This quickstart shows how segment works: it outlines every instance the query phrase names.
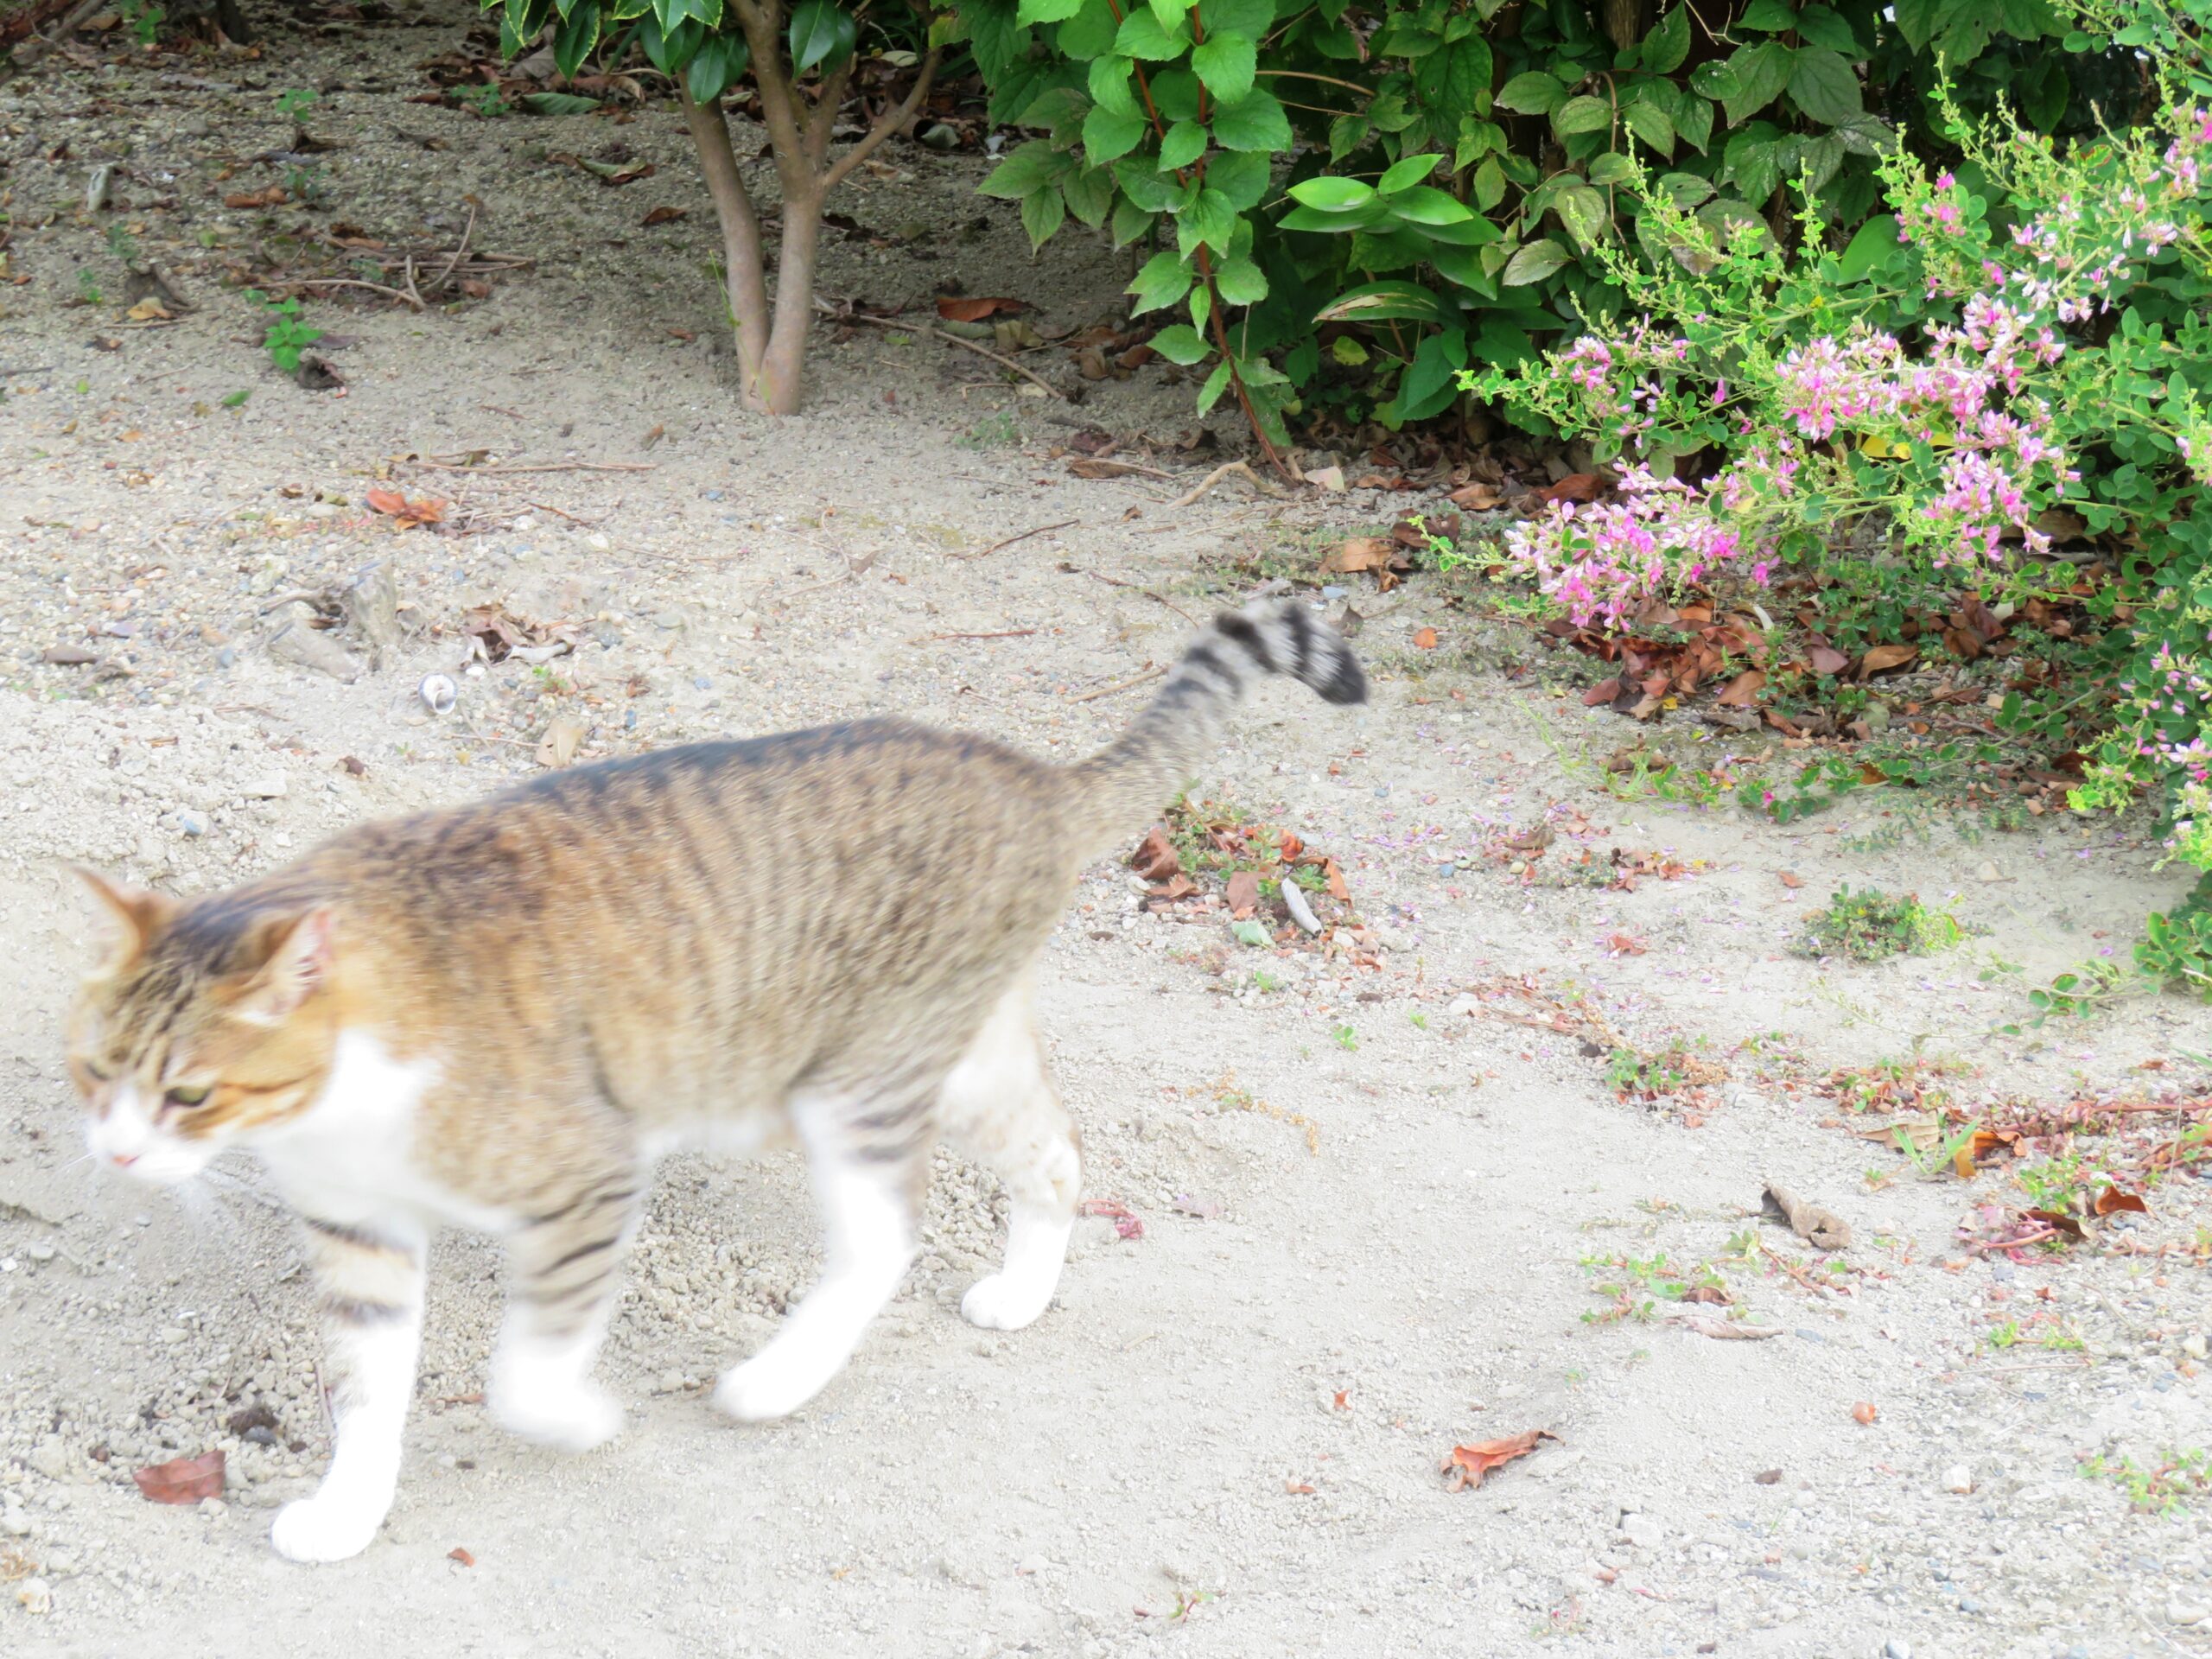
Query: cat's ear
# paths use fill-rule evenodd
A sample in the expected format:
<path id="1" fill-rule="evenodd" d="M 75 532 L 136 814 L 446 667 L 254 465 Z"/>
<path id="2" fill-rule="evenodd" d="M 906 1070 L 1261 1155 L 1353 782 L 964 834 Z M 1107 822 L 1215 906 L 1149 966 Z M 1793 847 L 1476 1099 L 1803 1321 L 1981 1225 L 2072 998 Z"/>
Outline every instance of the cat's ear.
<path id="1" fill-rule="evenodd" d="M 72 873 L 83 881 L 119 925 L 112 965 L 120 966 L 141 954 L 156 933 L 171 918 L 176 909 L 175 901 L 162 894 L 118 884 L 88 866 L 71 865 Z"/>
<path id="2" fill-rule="evenodd" d="M 270 1026 L 282 1024 L 327 982 L 334 962 L 336 917 L 329 906 L 318 906 L 263 923 L 257 932 L 251 950 L 260 960 L 237 977 L 231 1000 L 232 1014 L 250 1023 Z"/>

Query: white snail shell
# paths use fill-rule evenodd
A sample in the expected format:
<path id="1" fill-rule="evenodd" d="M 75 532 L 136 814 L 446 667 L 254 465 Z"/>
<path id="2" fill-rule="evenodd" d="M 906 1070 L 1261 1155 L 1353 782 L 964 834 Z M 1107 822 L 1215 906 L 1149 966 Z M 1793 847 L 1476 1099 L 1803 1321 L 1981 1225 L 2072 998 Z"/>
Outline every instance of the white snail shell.
<path id="1" fill-rule="evenodd" d="M 433 714 L 442 715 L 451 711 L 457 702 L 458 689 L 454 680 L 443 673 L 433 673 L 424 677 L 418 688 L 418 694 L 423 702 Z"/>

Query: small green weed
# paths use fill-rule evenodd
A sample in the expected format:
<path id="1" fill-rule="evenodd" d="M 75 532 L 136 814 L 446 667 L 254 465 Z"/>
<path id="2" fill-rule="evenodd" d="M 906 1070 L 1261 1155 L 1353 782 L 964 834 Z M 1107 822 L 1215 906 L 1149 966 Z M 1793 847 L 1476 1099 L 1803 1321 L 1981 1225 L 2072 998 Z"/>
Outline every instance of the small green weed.
<path id="1" fill-rule="evenodd" d="M 510 113 L 513 106 L 503 98 L 499 86 L 495 83 L 487 83 L 460 95 L 461 105 L 480 118 L 492 119 Z"/>
<path id="2" fill-rule="evenodd" d="M 2177 1514 L 2185 1505 L 2212 1491 L 2212 1458 L 2201 1449 L 2170 1450 L 2160 1462 L 2146 1469 L 2126 1455 L 2114 1459 L 2094 1454 L 2082 1460 L 2081 1470 L 2084 1478 L 2108 1479 L 2121 1487 L 2136 1510 L 2169 1516 Z"/>
<path id="3" fill-rule="evenodd" d="M 82 302 L 91 305 L 99 305 L 105 302 L 104 293 L 93 271 L 89 268 L 80 268 L 76 276 L 79 296 Z"/>
<path id="4" fill-rule="evenodd" d="M 1348 1052 L 1357 1050 L 1359 1044 L 1355 1028 L 1348 1024 L 1339 1024 L 1332 1029 L 1332 1039 L 1338 1047 Z"/>
<path id="5" fill-rule="evenodd" d="M 1930 911 L 1911 895 L 1894 899 L 1872 887 L 1853 893 L 1847 886 L 1839 888 L 1826 908 L 1812 915 L 1792 948 L 1794 954 L 1814 958 L 1843 956 L 1862 963 L 1878 962 L 1897 955 L 1923 953 L 1957 943 L 1964 931 L 1948 912 Z"/>
<path id="6" fill-rule="evenodd" d="M 1641 1258 L 1621 1253 L 1586 1255 L 1578 1262 L 1594 1294 L 1613 1299 L 1607 1308 L 1584 1312 L 1582 1322 L 1594 1325 L 1631 1320 L 1646 1323 L 1654 1319 L 1658 1302 L 1700 1301 L 1726 1304 L 1733 1301 L 1721 1270 L 1712 1262 L 1682 1264 L 1672 1261 L 1664 1251 Z"/>
<path id="7" fill-rule="evenodd" d="M 279 92 L 274 99 L 279 114 L 297 119 L 310 106 L 319 100 L 320 93 L 313 88 L 292 88 Z"/>
<path id="8" fill-rule="evenodd" d="M 158 36 L 161 26 L 167 16 L 165 9 L 149 0 L 124 0 L 118 10 L 119 16 L 142 46 L 152 46 Z"/>
<path id="9" fill-rule="evenodd" d="M 1018 425 L 1012 411 L 1000 411 L 980 419 L 956 441 L 961 448 L 977 450 L 1012 446 L 1019 442 Z"/>
<path id="10" fill-rule="evenodd" d="M 300 301 L 294 296 L 277 302 L 258 289 L 247 289 L 244 297 L 264 308 L 265 327 L 263 346 L 277 368 L 289 374 L 297 371 L 303 350 L 322 337 L 322 331 L 302 321 Z"/>

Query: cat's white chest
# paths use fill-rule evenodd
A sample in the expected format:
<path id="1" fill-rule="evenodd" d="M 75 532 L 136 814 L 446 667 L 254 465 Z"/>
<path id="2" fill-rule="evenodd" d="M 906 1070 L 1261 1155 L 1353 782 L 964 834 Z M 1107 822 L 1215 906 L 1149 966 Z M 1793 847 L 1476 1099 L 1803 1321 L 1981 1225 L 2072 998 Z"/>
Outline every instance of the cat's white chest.
<path id="1" fill-rule="evenodd" d="M 457 1224 L 492 1232 L 505 1231 L 513 1219 L 505 1212 L 461 1199 L 422 1175 L 413 1159 L 419 1103 L 438 1074 L 434 1061 L 401 1062 L 368 1032 L 347 1031 L 337 1039 L 333 1068 L 323 1091 L 307 1110 L 257 1138 L 253 1148 L 289 1202 L 307 1214 L 338 1223 L 359 1224 L 398 1211 L 410 1212 L 429 1223 Z"/>

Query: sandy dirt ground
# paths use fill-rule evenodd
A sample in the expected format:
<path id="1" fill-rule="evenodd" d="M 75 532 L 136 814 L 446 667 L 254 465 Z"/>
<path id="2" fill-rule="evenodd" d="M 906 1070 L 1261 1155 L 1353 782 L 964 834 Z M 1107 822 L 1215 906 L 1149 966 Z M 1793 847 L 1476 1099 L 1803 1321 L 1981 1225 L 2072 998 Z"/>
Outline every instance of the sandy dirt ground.
<path id="1" fill-rule="evenodd" d="M 1196 618 L 1404 504 L 1376 493 L 1262 499 L 1233 480 L 1182 511 L 1191 390 L 1156 364 L 1094 385 L 1058 349 L 1028 359 L 1084 403 L 1025 395 L 977 356 L 917 334 L 820 338 L 810 413 L 774 425 L 737 408 L 708 264 L 716 243 L 677 118 L 497 118 L 409 102 L 468 20 L 443 6 L 332 33 L 270 13 L 260 57 L 51 56 L 0 86 L 10 286 L 0 286 L 0 1649 L 13 1654 L 1413 1655 L 2113 1656 L 2212 1652 L 2212 1565 L 2200 1508 L 2104 1475 L 2206 1446 L 2206 1196 L 2180 1174 L 2064 1253 L 1984 1249 L 2056 1148 L 1991 1155 L 1971 1183 L 1860 1135 L 1940 1092 L 1995 1113 L 2203 1093 L 2202 1009 L 2139 998 L 2088 1021 L 2023 1027 L 2025 988 L 2115 949 L 2183 886 L 2132 824 L 2047 817 L 2010 830 L 1878 791 L 1783 830 L 1736 809 L 1607 789 L 1603 758 L 1640 734 L 1575 695 L 1591 675 L 1428 579 L 1351 593 L 1376 700 L 1348 714 L 1267 688 L 1196 791 L 1337 859 L 1355 910 L 1323 946 L 1240 944 L 1217 903 L 1153 910 L 1128 867 L 1094 868 L 1046 957 L 1043 1013 L 1089 1154 L 1088 1190 L 1141 1221 L 1085 1220 L 1054 1309 L 1010 1338 L 967 1328 L 955 1304 L 1000 1246 L 991 1185 L 943 1160 L 919 1265 L 846 1375 L 790 1422 L 739 1429 L 705 1395 L 815 1273 L 816 1230 L 795 1162 L 666 1164 L 602 1369 L 633 1409 L 615 1444 L 567 1459 L 505 1439 L 479 1402 L 502 1267 L 480 1239 L 442 1240 L 398 1507 L 362 1558 L 304 1570 L 268 1549 L 273 1506 L 308 1489 L 327 1453 L 308 1294 L 290 1230 L 248 1165 L 175 1194 L 103 1177 L 84 1161 L 59 1020 L 96 931 L 64 860 L 186 892 L 255 874 L 360 817 L 476 795 L 536 770 L 547 738 L 588 758 L 893 709 L 1074 757 L 1114 733 Z M 940 283 L 1029 299 L 1055 331 L 1114 321 L 1121 266 L 1097 241 L 1065 235 L 1033 262 L 1011 209 L 972 194 L 985 162 L 895 143 L 837 205 L 861 229 L 830 239 L 822 292 L 923 303 Z M 474 216 L 473 248 L 534 257 L 451 308 L 309 299 L 343 395 L 278 376 L 226 268 L 321 235 L 451 251 Z M 1937 953 L 1860 966 L 1791 955 L 1805 918 L 1841 884 L 1916 893 L 1967 931 Z M 377 560 L 397 575 L 401 642 L 350 683 L 270 651 L 270 635 Z M 468 618 L 480 607 L 563 630 L 571 654 L 471 664 Z M 221 1447 L 229 1490 L 194 1509 L 148 1503 L 131 1470 Z M 1838 1211 L 1854 1243 L 1827 1257 L 1758 1213 L 1769 1180 Z M 1078 479 L 1053 452 L 1088 423 L 1173 478 Z M 1774 764 L 1766 744 L 1675 717 L 1652 741 L 1703 766 Z M 1541 1428 L 1559 1437 L 1465 1491 L 1439 1474 L 1452 1448 Z M 132 318 L 118 248 L 158 263 L 189 312 Z M 2149 1110 L 2075 1148 L 2117 1170 L 2178 1126 Z M 446 502 L 442 527 L 404 529 L 365 505 L 373 488 Z M 991 881 L 992 849 L 951 845 L 916 881 Z M 620 187 L 556 160 L 608 148 L 657 171 Z M 319 202 L 226 208 L 311 162 Z M 1672 1068 L 1656 1100 L 1618 1089 L 1623 1055 Z M 315 88 L 304 162 L 276 96 Z M 433 716 L 415 695 L 426 672 L 454 677 L 458 706 Z M 1716 1286 L 1729 1305 L 1671 1301 L 1669 1272 Z M 112 162 L 109 206 L 84 210 L 91 173 Z"/>

